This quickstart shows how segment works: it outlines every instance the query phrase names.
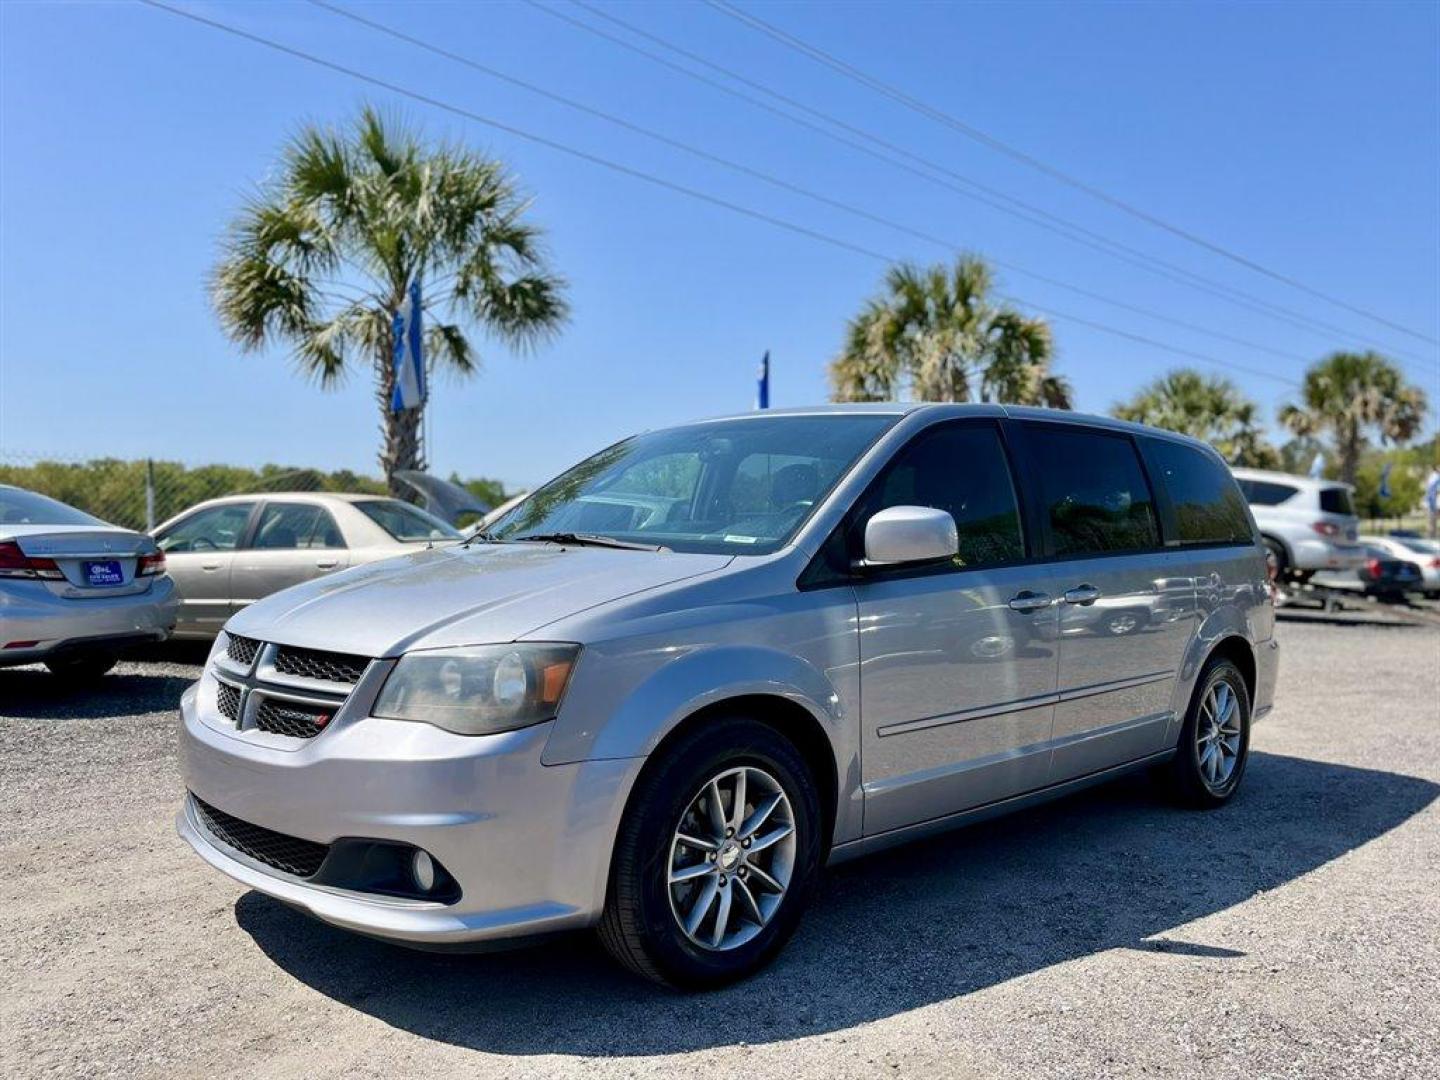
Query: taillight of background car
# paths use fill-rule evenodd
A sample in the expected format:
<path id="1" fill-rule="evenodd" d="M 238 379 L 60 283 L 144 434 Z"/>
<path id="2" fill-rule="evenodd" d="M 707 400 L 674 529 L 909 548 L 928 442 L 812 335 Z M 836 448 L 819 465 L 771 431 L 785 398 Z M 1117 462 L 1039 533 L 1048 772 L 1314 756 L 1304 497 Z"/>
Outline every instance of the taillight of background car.
<path id="1" fill-rule="evenodd" d="M 1373 557 L 1367 560 L 1365 567 L 1366 575 L 1373 580 L 1379 580 L 1382 573 L 1380 559 Z"/>
<path id="2" fill-rule="evenodd" d="M 1330 522 L 1324 521 L 1317 521 L 1312 524 L 1312 529 L 1321 535 L 1328 537 L 1334 537 L 1340 535 L 1341 531 L 1340 527 Z"/>
<path id="3" fill-rule="evenodd" d="M 63 580 L 64 575 L 53 559 L 28 556 L 22 552 L 18 544 L 12 541 L 0 543 L 0 578 L 14 579 L 18 578 L 56 580 Z"/>
<path id="4" fill-rule="evenodd" d="M 166 572 L 166 557 L 163 551 L 154 553 L 142 555 L 138 562 L 136 572 L 137 577 L 160 575 Z"/>

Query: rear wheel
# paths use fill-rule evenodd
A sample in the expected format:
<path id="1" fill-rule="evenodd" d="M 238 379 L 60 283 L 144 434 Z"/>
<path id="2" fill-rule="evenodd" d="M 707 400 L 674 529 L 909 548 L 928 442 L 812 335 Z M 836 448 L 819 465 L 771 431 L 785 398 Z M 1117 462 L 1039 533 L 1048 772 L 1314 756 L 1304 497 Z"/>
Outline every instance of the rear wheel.
<path id="1" fill-rule="evenodd" d="M 1274 559 L 1275 573 L 1275 580 L 1283 583 L 1299 576 L 1291 567 L 1290 559 L 1283 543 L 1272 537 L 1264 536 L 1262 541 L 1269 554 Z"/>
<path id="2" fill-rule="evenodd" d="M 1239 786 L 1248 760 L 1251 704 L 1244 679 L 1237 667 L 1227 659 L 1212 660 L 1202 672 L 1183 726 L 1176 754 L 1160 775 L 1165 785 L 1178 801 L 1199 808 L 1215 808 L 1230 800 Z"/>
<path id="3" fill-rule="evenodd" d="M 98 679 L 113 668 L 118 661 L 115 656 L 107 654 L 82 654 L 44 661 L 45 665 L 55 676 L 74 682 L 86 682 Z"/>
<path id="4" fill-rule="evenodd" d="M 821 812 L 817 788 L 809 768 L 793 744 L 770 726 L 738 717 L 711 722 L 673 747 L 646 771 L 631 801 L 617 838 L 606 905 L 598 932 L 607 949 L 632 971 L 653 980 L 689 990 L 718 986 L 753 973 L 772 959 L 794 930 L 815 883 L 822 851 Z"/>

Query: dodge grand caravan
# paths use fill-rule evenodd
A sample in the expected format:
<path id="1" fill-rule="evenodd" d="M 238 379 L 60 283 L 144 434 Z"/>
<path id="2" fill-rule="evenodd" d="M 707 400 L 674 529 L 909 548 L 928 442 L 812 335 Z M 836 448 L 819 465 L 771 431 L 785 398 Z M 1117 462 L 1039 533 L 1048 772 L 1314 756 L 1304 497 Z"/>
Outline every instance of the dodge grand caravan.
<path id="1" fill-rule="evenodd" d="M 232 616 L 181 708 L 185 799 L 177 829 L 205 860 L 244 884 L 346 929 L 425 947 L 501 942 L 589 926 L 635 973 L 685 988 L 716 985 L 762 967 L 793 932 L 822 866 L 1148 768 L 1181 802 L 1207 809 L 1231 800 L 1245 772 L 1252 721 L 1270 710 L 1278 663 L 1265 554 L 1242 496 L 1220 458 L 1202 443 L 1129 424 L 1033 409 L 979 405 L 882 405 L 761 413 L 651 432 L 614 444 L 547 484 L 471 541 L 348 570 L 271 596 Z"/>

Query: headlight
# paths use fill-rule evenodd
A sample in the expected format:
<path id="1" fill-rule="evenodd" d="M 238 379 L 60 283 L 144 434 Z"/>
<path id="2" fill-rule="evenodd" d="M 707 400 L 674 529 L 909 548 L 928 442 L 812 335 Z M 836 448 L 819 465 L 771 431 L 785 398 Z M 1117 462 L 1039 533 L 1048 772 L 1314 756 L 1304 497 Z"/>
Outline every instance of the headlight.
<path id="1" fill-rule="evenodd" d="M 521 644 L 420 651 L 404 655 L 388 677 L 372 712 L 378 717 L 425 722 L 459 734 L 478 735 L 507 731 L 553 719 L 558 709 L 580 648 L 574 644 Z"/>

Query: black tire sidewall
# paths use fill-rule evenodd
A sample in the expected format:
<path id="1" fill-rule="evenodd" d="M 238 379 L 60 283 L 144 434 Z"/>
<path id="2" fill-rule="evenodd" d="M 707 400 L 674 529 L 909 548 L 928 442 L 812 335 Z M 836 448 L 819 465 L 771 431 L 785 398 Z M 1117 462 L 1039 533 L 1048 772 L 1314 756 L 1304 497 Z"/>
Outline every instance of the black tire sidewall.
<path id="1" fill-rule="evenodd" d="M 821 832 L 823 819 L 817 788 L 806 764 L 794 745 L 766 724 L 739 718 L 720 722 L 664 760 L 634 807 L 631 840 L 636 846 L 639 880 L 629 883 L 638 910 L 632 912 L 651 960 L 670 984 L 684 988 L 718 986 L 754 972 L 771 960 L 795 929 L 814 886 L 823 849 Z M 755 938 L 734 949 L 719 953 L 702 949 L 686 939 L 672 912 L 667 879 L 671 840 L 680 819 L 705 782 L 725 769 L 748 764 L 763 769 L 780 782 L 789 798 L 798 834 L 795 867 L 781 907 Z"/>
<path id="2" fill-rule="evenodd" d="M 1196 688 L 1181 734 L 1177 757 L 1185 793 L 1195 802 L 1203 806 L 1220 806 L 1232 799 L 1242 780 L 1248 763 L 1251 731 L 1251 704 L 1247 686 L 1239 669 L 1228 660 L 1216 660 L 1206 667 Z M 1200 764 L 1197 736 L 1202 704 L 1212 688 L 1223 680 L 1236 695 L 1241 707 L 1241 746 L 1235 769 L 1221 790 L 1214 790 L 1204 779 Z"/>

